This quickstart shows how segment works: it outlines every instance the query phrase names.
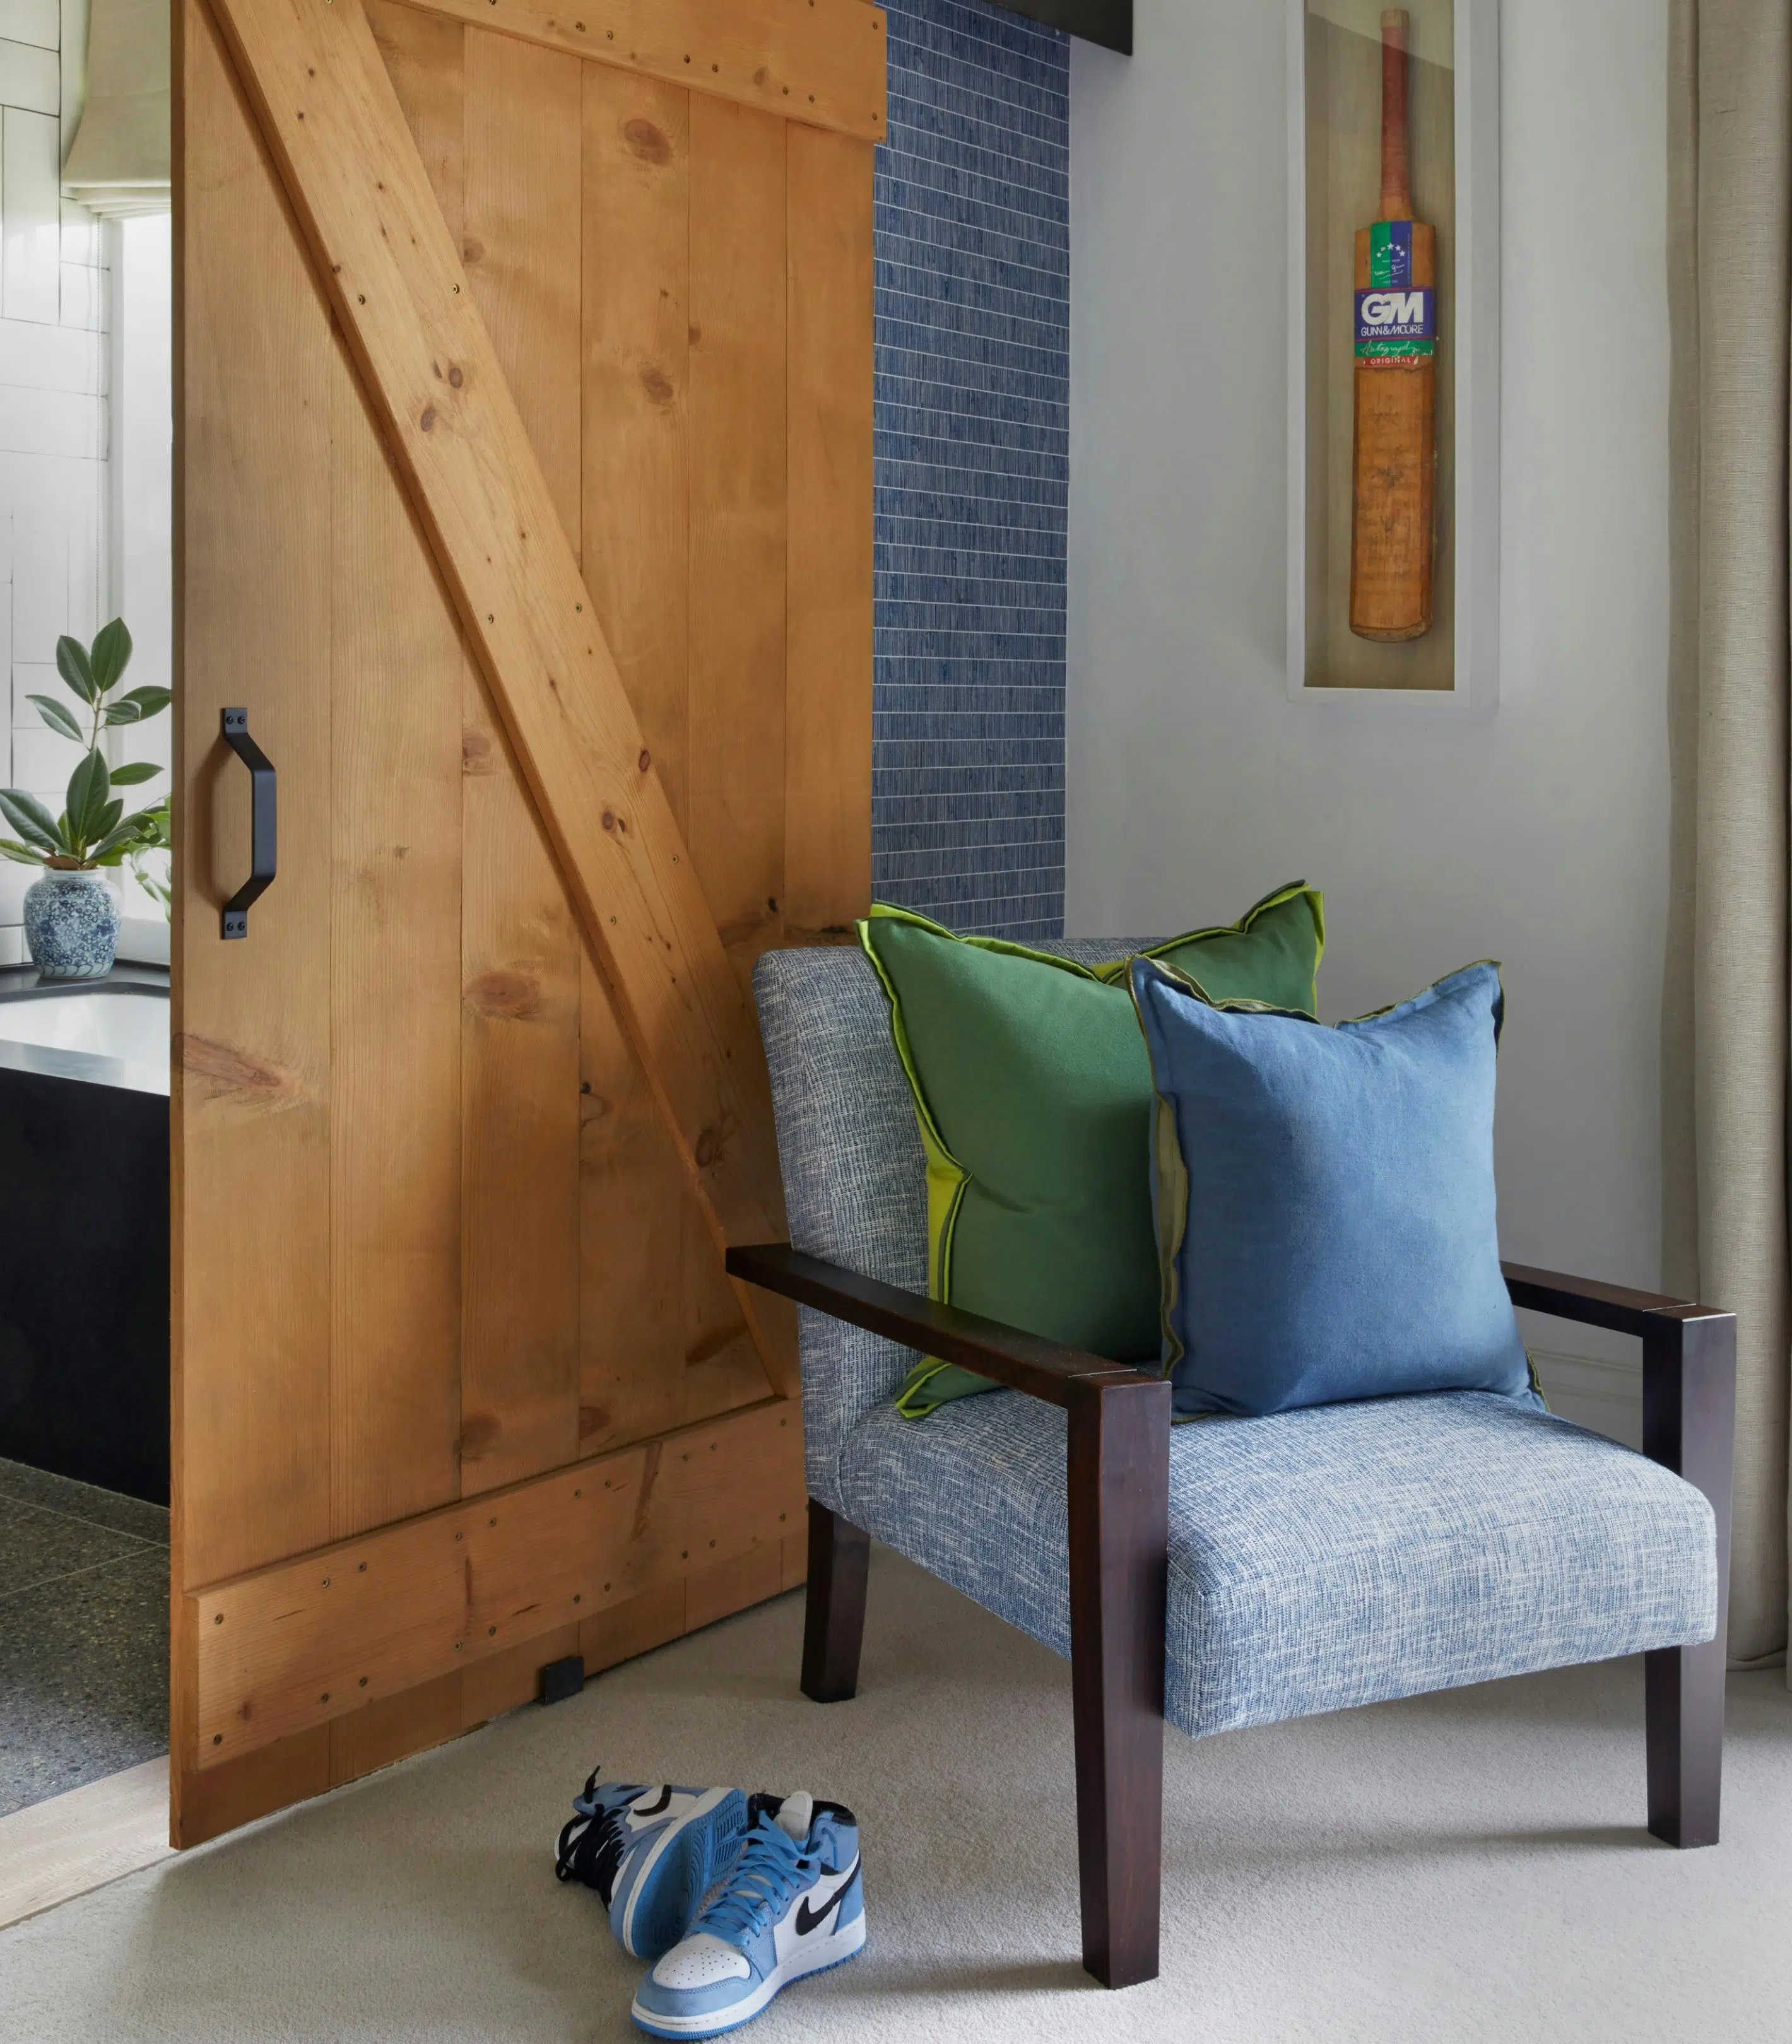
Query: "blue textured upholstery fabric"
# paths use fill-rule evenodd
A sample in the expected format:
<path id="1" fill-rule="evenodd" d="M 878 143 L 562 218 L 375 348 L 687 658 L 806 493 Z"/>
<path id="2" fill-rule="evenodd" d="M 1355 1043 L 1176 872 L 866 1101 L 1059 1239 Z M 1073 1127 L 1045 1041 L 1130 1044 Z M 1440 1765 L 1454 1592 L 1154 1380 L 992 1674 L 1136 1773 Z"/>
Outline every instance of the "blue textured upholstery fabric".
<path id="1" fill-rule="evenodd" d="M 1499 1264 L 1494 1156 L 1494 1113 L 1501 989 L 1496 967 L 1473 966 L 1382 1014 L 1329 1028 L 1290 1015 L 1218 1009 L 1152 960 L 1135 959 L 1130 977 L 1159 1099 L 1154 1192 L 1163 1279 L 1164 1361 L 1174 1377 L 1178 1413 L 1264 1414 L 1346 1400 L 1454 1389 L 1495 1391 L 1534 1406 L 1529 1364 Z"/>
<path id="2" fill-rule="evenodd" d="M 1709 1505 L 1692 1485 L 1617 1445 L 1498 1397 L 1456 1392 L 1319 1407 L 1258 1419 L 1209 1418 L 1172 1431 L 1167 1715 L 1191 1735 L 1710 1637 L 1715 1629 L 1715 1535 Z M 901 1419 L 891 1401 L 917 1353 L 805 1308 L 801 1331 L 808 1487 L 812 1495 L 1061 1654 L 1069 1645 L 1063 1414 L 1009 1391 L 956 1402 L 918 1427 Z M 925 1160 L 880 988 L 863 953 L 844 948 L 767 953 L 754 985 L 770 1066 L 792 1241 L 808 1252 L 921 1293 L 925 1278 Z M 1136 938 L 1062 947 L 1089 963 L 1144 948 Z"/>
<path id="3" fill-rule="evenodd" d="M 1486 1393 L 1450 1393 L 1313 1408 L 1259 1419 L 1217 1418 L 1171 1431 L 1166 1716 L 1192 1736 L 1711 1637 L 1717 1602 L 1713 1520 L 1703 1495 L 1660 1466 L 1565 1422 Z M 848 1517 L 1060 1654 L 1069 1652 L 1063 1413 L 1015 1392 L 945 1407 L 919 1427 L 880 1404 L 854 1429 L 842 1459 L 840 1505 Z"/>

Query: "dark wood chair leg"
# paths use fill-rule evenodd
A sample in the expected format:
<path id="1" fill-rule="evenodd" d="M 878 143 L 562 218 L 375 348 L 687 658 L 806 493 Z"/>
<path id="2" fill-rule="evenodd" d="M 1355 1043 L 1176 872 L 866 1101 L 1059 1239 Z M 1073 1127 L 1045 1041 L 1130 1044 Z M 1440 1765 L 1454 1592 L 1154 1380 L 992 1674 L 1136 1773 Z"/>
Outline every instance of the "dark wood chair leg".
<path id="1" fill-rule="evenodd" d="M 1702 1645 L 1655 1650 L 1644 1656 L 1648 1830 L 1669 1844 L 1686 1849 L 1718 1842 L 1725 1702 L 1736 1326 L 1733 1317 L 1689 1308 L 1681 1316 L 1663 1315 L 1660 1327 L 1644 1335 L 1644 1450 L 1650 1458 L 1675 1470 L 1705 1493 L 1716 1515 L 1717 1541 L 1717 1628 L 1714 1639 Z"/>
<path id="2" fill-rule="evenodd" d="M 1118 1988 L 1157 1976 L 1160 1907 L 1170 1385 L 1130 1374 L 1123 1381 L 1081 1378 L 1072 1385 L 1068 1424 L 1068 1531 L 1073 1692 L 1083 1965 L 1103 1985 Z"/>
<path id="3" fill-rule="evenodd" d="M 870 1541 L 868 1534 L 812 1499 L 808 1503 L 808 1573 L 801 1689 L 809 1699 L 825 1703 L 850 1700 L 856 1693 L 865 1614 Z"/>

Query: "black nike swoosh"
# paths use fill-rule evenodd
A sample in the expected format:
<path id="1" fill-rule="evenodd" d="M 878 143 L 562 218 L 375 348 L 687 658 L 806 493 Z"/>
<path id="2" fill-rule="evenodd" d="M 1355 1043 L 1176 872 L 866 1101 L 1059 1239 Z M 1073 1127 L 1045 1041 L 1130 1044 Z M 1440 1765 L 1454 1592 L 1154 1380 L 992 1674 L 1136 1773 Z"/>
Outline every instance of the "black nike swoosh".
<path id="1" fill-rule="evenodd" d="M 806 1936 L 837 1909 L 858 1871 L 859 1862 L 856 1858 L 826 1904 L 819 1911 L 811 1914 L 809 1899 L 806 1896 L 799 1904 L 794 1926 L 798 1936 Z"/>
<path id="2" fill-rule="evenodd" d="M 632 1815 L 637 1819 L 653 1816 L 663 1812 L 669 1808 L 671 1789 L 670 1784 L 663 1785 L 659 1799 L 650 1805 L 643 1807 L 637 1804 L 633 1807 Z"/>

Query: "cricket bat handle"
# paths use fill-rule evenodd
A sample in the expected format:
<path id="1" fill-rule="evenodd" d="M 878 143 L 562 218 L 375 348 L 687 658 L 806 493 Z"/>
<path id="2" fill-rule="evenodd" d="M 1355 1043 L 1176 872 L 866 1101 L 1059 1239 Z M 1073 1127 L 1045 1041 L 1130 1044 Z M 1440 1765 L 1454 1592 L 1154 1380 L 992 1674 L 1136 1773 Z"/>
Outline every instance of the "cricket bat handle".
<path id="1" fill-rule="evenodd" d="M 1413 213 L 1409 144 L 1409 16 L 1405 9 L 1388 9 L 1382 13 L 1382 163 L 1380 217 L 1388 220 L 1409 220 Z"/>

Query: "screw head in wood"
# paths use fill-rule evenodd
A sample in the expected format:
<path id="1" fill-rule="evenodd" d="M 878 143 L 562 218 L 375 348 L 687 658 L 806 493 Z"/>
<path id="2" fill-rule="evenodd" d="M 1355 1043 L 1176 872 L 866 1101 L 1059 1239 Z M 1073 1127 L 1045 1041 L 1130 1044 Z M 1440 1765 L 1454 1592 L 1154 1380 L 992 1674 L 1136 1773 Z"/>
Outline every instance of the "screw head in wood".
<path id="1" fill-rule="evenodd" d="M 221 1745 L 223 1739 L 222 1734 L 213 1735 L 213 1743 L 214 1746 Z"/>
<path id="2" fill-rule="evenodd" d="M 213 1623 L 216 1625 L 221 1625 L 224 1621 L 222 1613 L 214 1614 Z"/>

